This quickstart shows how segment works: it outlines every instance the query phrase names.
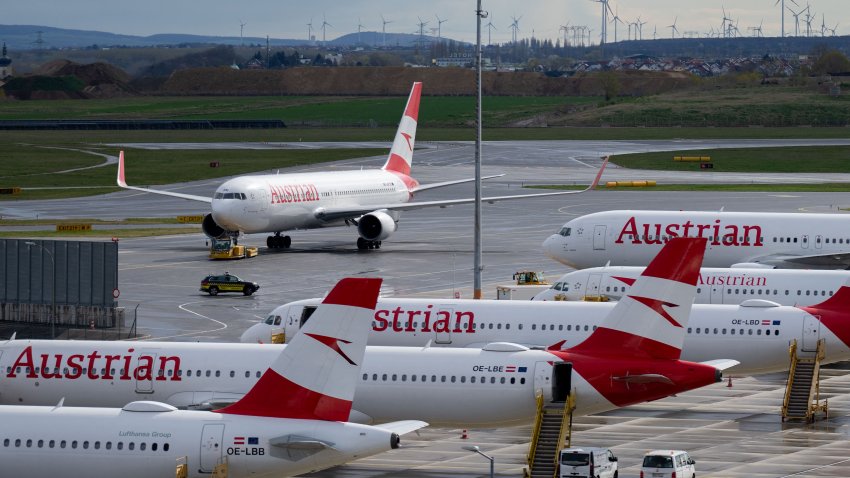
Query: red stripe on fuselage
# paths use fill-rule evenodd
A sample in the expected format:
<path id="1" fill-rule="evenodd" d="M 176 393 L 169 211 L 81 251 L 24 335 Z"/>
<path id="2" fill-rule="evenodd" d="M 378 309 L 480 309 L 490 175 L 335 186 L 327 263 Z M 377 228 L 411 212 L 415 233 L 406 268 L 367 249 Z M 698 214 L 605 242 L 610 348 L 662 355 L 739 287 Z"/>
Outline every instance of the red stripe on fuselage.
<path id="1" fill-rule="evenodd" d="M 348 421 L 351 408 L 351 402 L 322 394 L 305 388 L 289 380 L 269 368 L 253 388 L 239 401 L 217 411 L 218 413 L 280 418 L 309 419 L 331 421 Z"/>
<path id="2" fill-rule="evenodd" d="M 643 360 L 619 357 L 601 357 L 594 355 L 579 355 L 567 352 L 551 352 L 565 361 L 572 362 L 573 370 L 585 380 L 606 399 L 615 405 L 621 407 L 658 399 L 711 384 L 717 381 L 716 368 L 697 363 L 675 360 Z M 663 375 L 674 383 L 668 384 L 659 382 L 645 383 L 637 383 L 614 379 L 631 376 L 630 375 Z"/>
<path id="3" fill-rule="evenodd" d="M 656 359 L 675 360 L 679 358 L 682 350 L 649 338 L 638 336 L 633 334 L 604 327 L 599 327 L 585 340 L 579 344 L 567 350 L 570 353 L 609 357 L 617 357 L 621 359 Z"/>

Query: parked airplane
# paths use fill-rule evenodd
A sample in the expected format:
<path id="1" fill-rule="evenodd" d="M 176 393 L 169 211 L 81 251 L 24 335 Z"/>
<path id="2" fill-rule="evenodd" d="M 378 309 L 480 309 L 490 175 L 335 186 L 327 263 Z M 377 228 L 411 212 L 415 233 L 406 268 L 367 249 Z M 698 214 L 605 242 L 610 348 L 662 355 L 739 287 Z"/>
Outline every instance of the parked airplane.
<path id="1" fill-rule="evenodd" d="M 220 185 L 212 198 L 181 193 L 130 186 L 126 184 L 123 151 L 119 154 L 117 184 L 123 188 L 210 203 L 212 211 L 204 217 L 202 228 L 207 235 L 214 238 L 231 237 L 235 239 L 241 233 L 275 233 L 267 238 L 268 248 L 288 248 L 291 244 L 291 237 L 280 234 L 285 231 L 347 225 L 356 225 L 359 236 L 357 243 L 359 249 L 374 249 L 396 231 L 401 211 L 473 203 L 475 198 L 410 202 L 416 193 L 428 190 L 472 181 L 473 179 L 456 180 L 422 185 L 410 176 L 411 170 L 422 84 L 416 81 L 412 88 L 387 161 L 381 169 L 242 176 L 231 179 Z M 492 197 L 481 199 L 487 202 L 580 193 L 595 188 L 607 162 L 606 158 L 593 183 L 584 191 L 565 191 Z"/>
<path id="2" fill-rule="evenodd" d="M 493 426 L 527 424 L 536 413 L 536 394 L 541 391 L 546 401 L 561 401 L 572 391 L 576 392 L 577 414 L 595 413 L 662 397 L 719 381 L 721 370 L 738 362 L 717 360 L 702 364 L 678 360 L 705 240 L 687 239 L 670 243 L 648 272 L 634 283 L 634 298 L 622 299 L 583 344 L 562 351 L 558 344 L 546 350 L 533 350 L 506 342 L 487 344 L 483 349 L 424 347 L 367 347 L 350 419 L 365 422 L 412 416 L 437 424 L 459 426 Z M 181 407 L 218 407 L 238 399 L 258 377 L 258 371 L 278 353 L 281 347 L 255 344 L 51 341 L 12 340 L 0 345 L 0 399 L 3 403 L 44 404 L 64 396 L 69 403 L 101 406 L 145 395 Z"/>
<path id="3" fill-rule="evenodd" d="M 616 303 L 438 299 L 380 298 L 373 319 L 369 345 L 421 346 L 429 341 L 439 347 L 479 347 L 494 341 L 509 341 L 531 347 L 546 347 L 554 341 L 564 340 L 567 345 L 582 343 L 596 329 Z M 734 369 L 735 375 L 748 375 L 788 370 L 788 346 L 796 340 L 798 353 L 802 356 L 814 354 L 819 339 L 825 339 L 825 364 L 850 359 L 850 286 L 844 284 L 834 295 L 821 297 L 822 302 L 808 306 L 781 306 L 770 300 L 753 298 L 736 305 L 694 304 L 686 331 L 682 359 L 701 362 L 720 356 L 742 362 Z M 277 333 L 289 338 L 309 319 L 320 299 L 307 299 L 286 304 L 275 309 L 265 321 L 254 325 L 243 333 L 241 342 L 269 343 Z"/>
<path id="4" fill-rule="evenodd" d="M 708 267 L 754 266 L 759 267 L 843 269 L 850 268 L 850 216 L 837 214 L 770 213 L 756 212 L 659 211 L 614 210 L 590 214 L 570 220 L 555 234 L 546 239 L 543 244 L 544 252 L 550 257 L 564 264 L 578 269 L 608 264 L 620 266 L 644 266 L 670 237 L 684 236 L 709 238 L 709 243 L 704 264 Z"/>
<path id="5" fill-rule="evenodd" d="M 180 411 L 168 404 L 151 401 L 135 401 L 119 409 L 65 407 L 58 397 L 56 406 L 0 406 L 0 459 L 3 476 L 45 478 L 64 476 L 147 478 L 155 476 L 174 476 L 178 464 L 186 462 L 189 477 L 211 476 L 216 465 L 226 463 L 229 477 L 290 476 L 325 468 L 398 447 L 399 435 L 428 425 L 419 421 L 401 421 L 376 427 L 345 422 L 349 415 L 355 385 L 364 356 L 368 327 L 381 283 L 380 279 L 345 279 L 326 297 L 315 318 L 285 349 L 277 351 L 264 362 L 270 366 L 241 399 L 218 411 Z M 129 358 L 107 355 L 104 370 L 93 368 L 96 352 L 90 356 L 70 355 L 65 363 L 53 369 L 44 361 L 38 368 L 42 383 L 88 387 L 80 377 L 105 379 L 109 369 L 123 367 L 122 371 L 109 379 L 121 383 L 149 384 L 157 353 Z M 172 358 L 159 355 L 160 363 L 171 363 Z"/>
<path id="6" fill-rule="evenodd" d="M 749 299 L 766 299 L 781 305 L 808 306 L 824 301 L 826 297 L 831 296 L 850 278 L 850 272 L 833 270 L 801 270 L 750 268 L 703 268 L 700 272 L 695 303 L 738 304 Z M 616 300 L 628 292 L 632 283 L 643 271 L 644 267 L 622 266 L 608 266 L 577 270 L 564 274 L 549 288 L 537 294 L 532 300 L 582 300 L 586 298 Z"/>

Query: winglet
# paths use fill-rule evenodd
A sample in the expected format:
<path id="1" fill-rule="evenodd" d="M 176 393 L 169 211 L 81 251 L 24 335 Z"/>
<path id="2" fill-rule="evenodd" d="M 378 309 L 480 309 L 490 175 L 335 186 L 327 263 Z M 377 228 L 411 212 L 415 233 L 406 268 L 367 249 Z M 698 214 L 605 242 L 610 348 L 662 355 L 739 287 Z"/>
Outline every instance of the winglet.
<path id="1" fill-rule="evenodd" d="M 340 281 L 331 291 L 310 319 L 246 395 L 236 403 L 220 410 L 218 413 L 269 417 L 343 421 L 348 421 L 355 389 L 381 284 L 381 278 L 347 278 Z"/>
<path id="2" fill-rule="evenodd" d="M 388 158 L 382 169 L 398 173 L 409 176 L 411 172 L 414 146 L 417 126 L 422 84 L 421 82 L 414 82 L 402 117 Z"/>
<path id="3" fill-rule="evenodd" d="M 602 323 L 588 338 L 570 350 L 577 353 L 592 353 L 598 355 L 626 355 L 638 358 L 679 359 L 691 310 L 696 293 L 696 285 L 707 242 L 706 238 L 671 238 L 631 287 L 630 292 L 619 301 Z M 619 344 L 615 349 L 609 344 Z"/>
<path id="4" fill-rule="evenodd" d="M 603 160 L 602 164 L 599 170 L 592 183 L 588 186 L 587 190 L 595 189 L 598 185 L 601 179 L 601 177 L 608 163 L 610 156 L 605 156 Z"/>
<path id="5" fill-rule="evenodd" d="M 117 185 L 123 188 L 128 188 L 127 184 L 125 180 L 125 171 L 124 154 L 123 149 L 119 154 L 118 164 L 117 179 Z"/>

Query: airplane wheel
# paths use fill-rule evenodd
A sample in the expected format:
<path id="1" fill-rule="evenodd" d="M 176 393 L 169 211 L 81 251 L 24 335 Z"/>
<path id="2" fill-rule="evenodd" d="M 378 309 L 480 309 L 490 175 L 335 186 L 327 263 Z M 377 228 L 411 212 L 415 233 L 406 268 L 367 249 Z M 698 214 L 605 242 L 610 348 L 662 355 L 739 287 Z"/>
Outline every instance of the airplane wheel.
<path id="1" fill-rule="evenodd" d="M 382 244 L 382 241 L 375 241 L 376 246 L 375 247 L 376 249 L 380 249 Z"/>
<path id="2" fill-rule="evenodd" d="M 291 237 L 289 236 L 283 236 L 282 243 L 282 247 L 285 248 L 290 248 L 291 244 Z"/>
<path id="3" fill-rule="evenodd" d="M 275 237 L 273 236 L 268 236 L 267 239 L 267 247 L 270 249 L 272 249 L 276 247 L 275 244 Z"/>
<path id="4" fill-rule="evenodd" d="M 210 296 L 215 296 L 217 295 L 219 291 L 218 287 L 214 286 L 213 286 L 211 287 L 210 287 L 208 292 Z"/>
<path id="5" fill-rule="evenodd" d="M 368 249 L 369 245 L 368 242 L 370 241 L 363 240 L 365 239 L 359 237 L 357 240 L 357 248 L 360 250 L 364 250 Z"/>

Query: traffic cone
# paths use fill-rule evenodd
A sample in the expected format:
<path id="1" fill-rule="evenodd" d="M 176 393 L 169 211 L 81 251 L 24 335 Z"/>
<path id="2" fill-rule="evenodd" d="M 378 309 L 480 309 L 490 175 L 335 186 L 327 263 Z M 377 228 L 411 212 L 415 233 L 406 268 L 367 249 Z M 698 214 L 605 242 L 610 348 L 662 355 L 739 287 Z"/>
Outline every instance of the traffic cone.
<path id="1" fill-rule="evenodd" d="M 468 439 L 468 433 L 467 429 L 463 429 L 461 437 L 461 439 Z"/>
<path id="2" fill-rule="evenodd" d="M 727 388 L 731 388 L 732 386 L 732 379 L 731 375 L 728 379 Z"/>

